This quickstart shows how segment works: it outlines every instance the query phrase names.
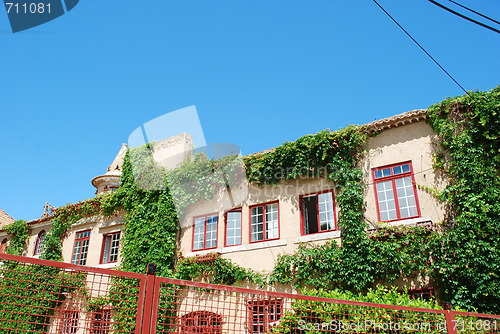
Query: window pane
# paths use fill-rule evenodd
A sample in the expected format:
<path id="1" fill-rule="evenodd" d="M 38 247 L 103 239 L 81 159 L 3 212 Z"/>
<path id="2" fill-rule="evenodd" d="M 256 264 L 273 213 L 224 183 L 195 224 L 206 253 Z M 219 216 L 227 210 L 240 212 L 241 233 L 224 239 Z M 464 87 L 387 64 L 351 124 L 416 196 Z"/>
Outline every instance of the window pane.
<path id="1" fill-rule="evenodd" d="M 75 243 L 73 255 L 72 264 L 78 264 L 80 254 L 81 250 L 81 241 L 76 241 Z"/>
<path id="2" fill-rule="evenodd" d="M 325 231 L 334 229 L 334 220 L 333 201 L 331 192 L 326 192 L 328 193 L 323 193 L 318 195 L 318 205 L 320 221 L 320 230 Z"/>
<path id="3" fill-rule="evenodd" d="M 195 218 L 194 242 L 193 249 L 197 250 L 199 249 L 203 249 L 204 243 L 204 226 L 205 218 L 203 218 L 205 217 Z"/>
<path id="4" fill-rule="evenodd" d="M 263 207 L 253 207 L 251 210 L 251 240 L 254 241 L 259 241 L 264 239 L 263 230 Z"/>
<path id="5" fill-rule="evenodd" d="M 37 247 L 35 251 L 35 255 L 40 254 L 41 254 L 43 250 L 43 246 L 46 236 L 46 232 L 41 232 L 38 237 L 37 243 Z"/>
<path id="6" fill-rule="evenodd" d="M 392 181 L 381 182 L 376 184 L 376 188 L 378 199 L 379 205 L 379 209 L 380 217 L 381 221 L 385 221 L 397 219 L 397 215 L 395 207 L 394 194 L 392 185 Z"/>
<path id="7" fill-rule="evenodd" d="M 216 246 L 217 225 L 217 216 L 211 216 L 207 218 L 206 225 L 206 244 L 205 248 L 215 248 Z"/>
<path id="8" fill-rule="evenodd" d="M 411 177 L 407 176 L 396 180 L 396 186 L 397 190 L 398 202 L 400 209 L 400 214 L 401 218 L 405 218 L 417 216 L 418 214 L 413 186 Z"/>
<path id="9" fill-rule="evenodd" d="M 237 245 L 241 244 L 241 211 L 233 211 L 227 213 L 226 238 L 226 245 L 230 246 Z"/>
<path id="10" fill-rule="evenodd" d="M 105 242 L 104 246 L 102 263 L 108 263 L 109 261 L 109 256 L 111 244 L 111 237 L 109 236 L 105 236 Z"/>
<path id="11" fill-rule="evenodd" d="M 111 249 L 110 252 L 110 262 L 116 262 L 118 258 L 119 247 L 119 243 L 121 234 L 120 233 L 116 233 L 112 235 Z"/>
<path id="12" fill-rule="evenodd" d="M 278 204 L 276 203 L 272 203 L 274 204 L 270 204 L 266 205 L 266 238 L 269 239 L 273 239 L 278 238 Z"/>

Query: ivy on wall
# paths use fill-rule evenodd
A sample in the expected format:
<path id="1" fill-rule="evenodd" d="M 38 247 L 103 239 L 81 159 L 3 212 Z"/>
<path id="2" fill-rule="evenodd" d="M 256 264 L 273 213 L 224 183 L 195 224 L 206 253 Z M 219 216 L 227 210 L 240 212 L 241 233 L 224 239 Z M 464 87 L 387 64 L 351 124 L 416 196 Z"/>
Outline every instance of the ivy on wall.
<path id="1" fill-rule="evenodd" d="M 449 184 L 441 195 L 447 206 L 446 229 L 442 235 L 439 246 L 435 250 L 435 276 L 439 281 L 443 295 L 454 304 L 466 309 L 477 308 L 482 311 L 500 313 L 500 153 L 500 86 L 489 92 L 472 92 L 468 95 L 450 98 L 432 106 L 428 110 L 429 122 L 440 139 L 440 146 L 436 150 L 436 167 L 446 174 Z"/>
<path id="2" fill-rule="evenodd" d="M 273 184 L 298 178 L 325 177 L 335 184 L 336 201 L 340 208 L 338 221 L 341 231 L 342 245 L 331 242 L 320 245 L 303 245 L 293 254 L 281 254 L 274 270 L 267 279 L 269 284 L 281 283 L 303 288 L 310 286 L 327 289 L 339 288 L 345 291 L 365 292 L 378 283 L 389 284 L 397 279 L 414 277 L 418 275 L 431 276 L 439 285 L 444 299 L 461 308 L 500 313 L 500 247 L 499 243 L 500 221 L 500 153 L 500 87 L 490 92 L 478 92 L 444 101 L 428 109 L 429 122 L 442 141 L 436 148 L 436 167 L 448 176 L 449 183 L 444 192 L 435 193 L 447 204 L 447 218 L 441 231 L 430 231 L 424 228 L 385 228 L 368 237 L 364 213 L 364 196 L 363 173 L 359 165 L 368 135 L 361 127 L 351 126 L 335 132 L 323 131 L 313 135 L 308 135 L 264 153 L 244 157 L 247 179 L 256 184 Z M 43 259 L 61 260 L 61 243 L 71 225 L 83 217 L 96 214 L 109 215 L 122 208 L 126 213 L 121 253 L 122 269 L 142 273 L 147 263 L 157 263 L 159 275 L 192 279 L 209 276 L 215 283 L 232 284 L 245 280 L 265 284 L 263 277 L 221 258 L 209 264 L 175 257 L 179 227 L 177 212 L 183 214 L 201 198 L 208 199 L 228 183 L 219 171 L 223 169 L 227 175 L 239 174 L 236 161 L 229 159 L 214 161 L 196 155 L 168 175 L 151 161 L 150 147 L 146 146 L 128 151 L 124 162 L 121 186 L 116 192 L 99 196 L 76 205 L 71 205 L 58 209 L 46 241 Z M 145 189 L 141 184 L 157 185 L 152 189 Z M 177 207 L 172 199 L 172 194 L 176 195 Z M 21 235 L 28 232 L 12 232 Z"/>
<path id="3" fill-rule="evenodd" d="M 257 283 L 263 285 L 265 277 L 252 270 L 236 265 L 229 260 L 215 255 L 213 258 L 201 261 L 197 258 L 184 258 L 179 261 L 176 268 L 176 278 L 180 279 L 189 280 L 198 279 L 202 277 L 206 279 L 208 283 L 217 284 L 232 285 L 241 282 Z"/>
<path id="4" fill-rule="evenodd" d="M 6 248 L 6 252 L 10 254 L 17 255 L 24 255 L 29 237 L 30 229 L 26 221 L 22 220 L 18 220 L 14 222 L 5 226 L 4 229 L 10 236 L 9 242 Z"/>

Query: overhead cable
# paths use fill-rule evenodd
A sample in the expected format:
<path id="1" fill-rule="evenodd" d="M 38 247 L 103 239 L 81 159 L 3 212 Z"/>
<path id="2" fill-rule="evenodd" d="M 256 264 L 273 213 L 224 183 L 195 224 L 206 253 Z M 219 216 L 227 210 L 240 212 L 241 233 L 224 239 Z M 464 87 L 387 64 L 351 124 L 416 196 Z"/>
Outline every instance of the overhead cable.
<path id="1" fill-rule="evenodd" d="M 463 8 L 480 16 L 487 19 L 500 25 L 500 22 L 487 16 L 480 13 L 472 9 L 458 3 L 452 0 L 448 0 L 451 2 Z"/>
<path id="2" fill-rule="evenodd" d="M 390 14 L 375 0 L 373 0 L 376 5 L 398 26 L 407 36 L 411 38 L 413 42 L 419 46 L 420 48 L 440 69 L 447 74 L 447 76 L 453 80 L 467 95 L 471 95 L 458 83 L 458 81 L 454 79 L 452 75 L 446 71 L 443 66 L 441 66 L 439 62 L 430 55 L 430 53 L 425 50 L 425 48 L 416 41 L 409 32 L 407 32 Z"/>
<path id="3" fill-rule="evenodd" d="M 433 0 L 427 0 L 439 7 L 451 13 L 467 20 L 474 23 L 479 25 L 483 27 L 491 30 L 500 34 L 500 30 L 470 18 L 451 9 Z"/>

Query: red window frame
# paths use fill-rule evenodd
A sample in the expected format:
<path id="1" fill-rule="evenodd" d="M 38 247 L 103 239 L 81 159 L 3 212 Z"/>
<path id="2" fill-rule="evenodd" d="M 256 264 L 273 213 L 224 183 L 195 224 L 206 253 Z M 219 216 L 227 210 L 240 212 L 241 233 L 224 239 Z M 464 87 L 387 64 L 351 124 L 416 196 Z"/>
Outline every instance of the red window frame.
<path id="1" fill-rule="evenodd" d="M 416 184 L 414 177 L 413 167 L 411 161 L 403 162 L 379 167 L 372 169 L 372 175 L 374 182 L 374 188 L 376 203 L 377 212 L 377 216 L 379 221 L 389 222 L 407 219 L 417 218 L 421 216 Z M 401 217 L 401 213 L 395 180 L 407 177 L 411 177 L 412 185 L 417 213 L 416 215 L 408 217 Z M 380 204 L 378 196 L 377 187 L 378 183 L 386 182 L 391 180 L 392 184 L 393 196 L 395 204 L 396 215 L 396 219 L 382 220 L 381 217 Z M 405 165 L 409 165 L 409 171 L 400 173 L 394 175 L 393 168 Z M 390 169 L 392 175 L 376 177 L 376 173 L 378 171 L 385 170 Z"/>
<path id="2" fill-rule="evenodd" d="M 88 252 L 91 230 L 89 229 L 90 230 L 79 231 L 75 233 L 75 239 L 73 247 L 73 251 L 71 259 L 71 263 L 74 264 L 85 265 L 86 263 Z M 77 259 L 75 260 L 75 253 L 76 247 L 78 242 L 81 242 Z M 79 234 L 84 234 L 84 236 L 79 238 L 78 237 Z M 81 251 L 85 248 L 85 252 Z M 84 255 L 83 258 L 83 262 L 82 259 L 82 255 Z M 85 245 L 85 241 L 89 241 L 86 243 Z"/>
<path id="3" fill-rule="evenodd" d="M 91 327 L 91 334 L 108 334 L 111 326 L 111 309 L 104 308 L 93 312 L 92 314 Z"/>
<path id="4" fill-rule="evenodd" d="M 78 330 L 79 314 L 80 313 L 76 310 L 63 310 L 61 315 L 59 333 L 64 334 L 76 334 Z"/>
<path id="5" fill-rule="evenodd" d="M 409 295 L 411 299 L 415 299 L 428 300 L 433 298 L 434 296 L 434 288 L 432 287 L 428 287 L 426 288 L 416 289 L 412 289 L 408 291 L 408 295 Z"/>
<path id="6" fill-rule="evenodd" d="M 222 334 L 222 316 L 213 312 L 207 311 L 195 311 L 184 315 L 181 318 L 181 334 L 203 333 L 212 334 Z"/>
<path id="7" fill-rule="evenodd" d="M 117 231 L 119 232 L 108 233 L 103 235 L 103 240 L 101 250 L 100 260 L 100 264 L 115 263 L 118 261 L 119 245 L 120 244 L 121 232 Z M 113 240 L 116 235 L 118 235 L 118 238 L 116 248 L 112 245 L 115 240 Z M 108 237 L 110 239 L 109 248 L 106 255 L 106 246 Z M 111 250 L 116 249 L 116 254 L 113 254 Z M 114 257 L 114 259 L 110 258 Z"/>
<path id="8" fill-rule="evenodd" d="M 336 213 L 335 206 L 335 199 L 334 195 L 333 190 L 327 190 L 318 192 L 301 195 L 299 197 L 300 215 L 301 227 L 300 225 L 301 231 L 301 235 L 310 235 L 328 232 L 335 231 L 338 229 Z M 320 214 L 318 200 L 318 196 L 326 193 L 330 193 L 332 198 L 333 223 L 334 225 L 333 229 L 326 230 L 321 232 L 320 219 Z M 318 227 L 318 232 L 310 233 L 305 233 L 305 229 L 304 210 L 302 203 L 302 199 L 307 197 L 311 197 L 316 196 L 316 211 Z"/>
<path id="9" fill-rule="evenodd" d="M 6 253 L 6 249 L 8 241 L 7 237 L 6 239 L 5 237 L 0 244 L 0 254 L 4 254 Z"/>
<path id="10" fill-rule="evenodd" d="M 249 233 L 249 239 L 250 243 L 255 243 L 273 240 L 277 240 L 280 239 L 280 208 L 279 201 L 270 201 L 272 202 L 268 202 L 256 205 L 253 205 L 249 207 L 249 222 L 250 226 Z M 267 205 L 271 205 L 272 204 L 277 204 L 277 225 L 278 223 L 277 230 L 277 237 L 275 238 L 266 238 L 267 233 L 267 229 L 266 227 L 267 223 L 266 218 L 266 209 Z M 263 239 L 261 240 L 252 240 L 252 209 L 258 207 L 262 207 L 263 225 Z"/>
<path id="11" fill-rule="evenodd" d="M 202 215 L 194 217 L 193 216 L 192 235 L 192 251 L 198 251 L 217 248 L 218 242 L 218 232 L 219 218 L 218 213 L 211 213 L 213 214 Z M 215 216 L 216 218 L 215 229 L 215 246 L 213 247 L 206 247 L 207 245 L 207 231 L 208 219 L 209 217 L 213 217 Z M 204 218 L 203 235 L 203 247 L 201 248 L 196 249 L 195 246 L 195 240 L 196 220 L 200 218 Z"/>
<path id="12" fill-rule="evenodd" d="M 46 234 L 47 234 L 45 230 L 43 230 L 39 232 L 39 233 L 36 240 L 35 247 L 33 255 L 38 255 L 42 253 L 43 251 L 43 244 L 45 240 Z"/>
<path id="13" fill-rule="evenodd" d="M 242 244 L 242 238 L 243 240 L 242 233 L 242 208 L 239 208 L 231 210 L 225 212 L 224 217 L 224 223 L 225 221 L 224 228 L 224 246 L 226 247 L 230 247 L 240 245 Z M 228 214 L 230 213 L 240 212 L 240 223 L 239 234 L 240 242 L 236 244 L 230 245 L 229 246 L 227 242 L 228 238 L 227 234 L 228 230 Z"/>
<path id="14" fill-rule="evenodd" d="M 248 334 L 254 334 L 267 333 L 271 327 L 278 325 L 278 322 L 283 314 L 283 299 L 269 299 L 267 300 L 260 300 L 248 301 L 247 307 L 248 329 Z"/>

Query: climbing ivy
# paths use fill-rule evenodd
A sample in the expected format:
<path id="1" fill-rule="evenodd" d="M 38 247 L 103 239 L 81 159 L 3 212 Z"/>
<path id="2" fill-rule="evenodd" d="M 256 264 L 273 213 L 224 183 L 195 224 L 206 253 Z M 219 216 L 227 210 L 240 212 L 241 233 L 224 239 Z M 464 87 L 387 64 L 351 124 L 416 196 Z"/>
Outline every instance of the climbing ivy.
<path id="1" fill-rule="evenodd" d="M 342 248 L 332 243 L 314 248 L 305 246 L 299 249 L 297 258 L 292 255 L 283 255 L 278 261 L 273 282 L 288 283 L 289 265 L 296 260 L 305 265 L 297 266 L 293 273 L 297 275 L 306 275 L 305 281 L 323 286 L 325 284 L 357 290 L 364 290 L 373 283 L 373 265 L 366 260 L 370 253 L 370 246 L 366 233 L 367 225 L 363 218 L 364 206 L 364 194 L 363 173 L 359 165 L 368 135 L 360 126 L 349 126 L 341 130 L 333 132 L 326 130 L 313 135 L 306 135 L 294 142 L 285 144 L 266 153 L 246 157 L 247 173 L 250 181 L 263 184 L 275 184 L 280 181 L 304 177 L 325 177 L 335 183 L 336 199 L 340 208 L 338 222 L 341 230 Z M 309 276 L 313 269 L 315 279 Z"/>
<path id="2" fill-rule="evenodd" d="M 29 237 L 30 229 L 26 221 L 22 220 L 18 220 L 5 226 L 4 229 L 10 236 L 10 240 L 8 245 L 6 248 L 6 252 L 10 254 L 17 255 L 23 255 L 26 249 L 27 243 Z"/>
<path id="3" fill-rule="evenodd" d="M 281 254 L 268 283 L 292 284 L 299 288 L 310 286 L 327 289 L 339 288 L 345 291 L 366 292 L 378 283 L 389 284 L 398 278 L 410 278 L 416 275 L 431 276 L 439 285 L 444 298 L 461 308 L 500 313 L 500 247 L 499 242 L 500 200 L 500 87 L 488 92 L 473 92 L 468 95 L 446 100 L 429 108 L 427 113 L 429 122 L 441 140 L 435 148 L 435 167 L 446 175 L 449 182 L 444 191 L 433 191 L 446 205 L 447 216 L 442 231 L 432 231 L 422 228 L 382 228 L 369 237 L 364 216 L 364 195 L 363 172 L 360 165 L 368 135 L 363 127 L 353 126 L 334 132 L 326 130 L 282 145 L 267 152 L 243 157 L 247 179 L 254 184 L 277 184 L 283 181 L 304 178 L 324 177 L 334 184 L 337 204 L 340 208 L 338 220 L 342 243 L 330 242 L 320 245 L 303 245 L 293 254 Z M 198 154 L 182 164 L 180 168 L 167 172 L 153 163 L 150 146 L 128 150 L 124 160 L 121 187 L 115 192 L 57 209 L 42 258 L 61 261 L 61 243 L 73 223 L 88 215 L 110 215 L 122 209 L 126 214 L 123 230 L 121 257 L 123 270 L 143 273 L 147 263 L 157 263 L 159 275 L 192 279 L 205 276 L 218 283 L 231 284 L 245 280 L 265 284 L 261 276 L 219 257 L 209 264 L 188 259 L 178 260 L 176 254 L 179 220 L 197 201 L 210 198 L 229 185 L 227 176 L 241 176 L 241 161 L 231 158 L 212 160 Z M 26 233 L 18 222 L 11 232 L 19 238 L 11 242 L 17 253 Z"/>
<path id="4" fill-rule="evenodd" d="M 2 317 L 0 321 L 0 327 L 9 332 L 45 332 L 48 327 L 57 307 L 61 305 L 69 294 L 76 290 L 84 287 L 85 276 L 79 273 L 70 274 L 56 268 L 39 265 L 28 265 L 5 259 L 0 267 L 0 294 L 2 298 Z M 22 255 L 25 251 L 30 229 L 26 221 L 18 220 L 4 227 L 5 231 L 11 235 L 10 242 L 6 250 L 9 254 Z"/>
<path id="5" fill-rule="evenodd" d="M 447 175 L 448 184 L 441 196 L 447 205 L 445 224 L 447 228 L 442 235 L 440 246 L 435 248 L 435 276 L 440 282 L 441 290 L 445 297 L 454 304 L 466 309 L 476 308 L 484 312 L 500 312 L 500 159 L 500 86 L 489 92 L 471 92 L 467 95 L 447 99 L 430 107 L 427 112 L 431 126 L 439 136 L 440 142 L 435 155 L 436 167 Z"/>
<path id="6" fill-rule="evenodd" d="M 240 282 L 257 283 L 264 286 L 265 278 L 263 275 L 259 274 L 252 270 L 236 265 L 229 260 L 218 256 L 216 256 L 207 261 L 201 261 L 196 258 L 185 258 L 180 260 L 176 268 L 176 278 L 185 280 L 204 279 L 207 283 L 230 285 L 236 284 Z"/>

